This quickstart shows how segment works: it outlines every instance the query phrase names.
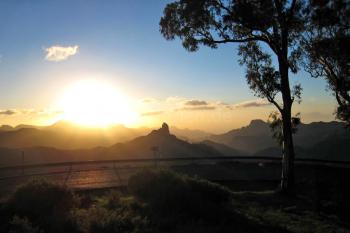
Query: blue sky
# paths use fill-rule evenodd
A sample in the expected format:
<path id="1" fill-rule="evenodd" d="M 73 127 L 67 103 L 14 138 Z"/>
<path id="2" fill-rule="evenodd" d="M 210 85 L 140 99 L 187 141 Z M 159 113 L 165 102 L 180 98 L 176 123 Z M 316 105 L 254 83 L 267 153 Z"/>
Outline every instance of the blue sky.
<path id="1" fill-rule="evenodd" d="M 184 98 L 211 101 L 220 101 L 233 104 L 256 99 L 247 86 L 244 76 L 244 67 L 239 66 L 236 45 L 224 45 L 215 50 L 204 48 L 195 53 L 190 53 L 183 49 L 180 41 L 166 41 L 159 32 L 159 20 L 167 1 L 154 0 L 144 1 L 140 0 L 116 1 L 49 1 L 39 0 L 35 1 L 5 0 L 0 3 L 0 109 L 40 109 L 49 108 L 66 84 L 85 77 L 95 76 L 110 80 L 135 100 L 150 97 L 160 99 L 176 96 Z M 325 91 L 325 83 L 321 80 L 310 79 L 306 73 L 302 72 L 293 79 L 301 83 L 304 89 L 303 96 L 305 110 L 310 105 L 322 107 L 311 111 L 329 115 L 324 119 L 330 119 L 334 106 L 333 97 Z M 79 45 L 79 53 L 62 62 L 52 62 L 45 60 L 45 49 L 54 45 L 69 46 Z"/>

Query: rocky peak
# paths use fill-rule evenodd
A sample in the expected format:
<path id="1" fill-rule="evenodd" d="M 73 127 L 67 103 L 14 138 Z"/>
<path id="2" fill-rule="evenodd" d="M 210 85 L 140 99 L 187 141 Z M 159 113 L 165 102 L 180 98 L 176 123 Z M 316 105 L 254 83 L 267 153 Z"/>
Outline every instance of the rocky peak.
<path id="1" fill-rule="evenodd" d="M 163 122 L 165 123 L 163 123 L 161 128 L 157 130 L 154 130 L 150 133 L 154 135 L 158 135 L 165 136 L 170 135 L 169 127 L 167 123 Z"/>
<path id="2" fill-rule="evenodd" d="M 164 122 L 162 125 L 161 129 L 159 130 L 166 134 L 170 134 L 169 128 L 168 124 Z"/>

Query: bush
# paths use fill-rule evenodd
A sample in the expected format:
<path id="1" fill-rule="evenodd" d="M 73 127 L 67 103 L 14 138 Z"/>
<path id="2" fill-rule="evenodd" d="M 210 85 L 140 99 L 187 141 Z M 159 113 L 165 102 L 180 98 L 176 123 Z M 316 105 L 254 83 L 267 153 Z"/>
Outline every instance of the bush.
<path id="1" fill-rule="evenodd" d="M 118 208 L 111 208 L 105 205 L 105 201 L 102 201 L 88 209 L 77 209 L 73 210 L 71 214 L 71 218 L 76 224 L 81 232 L 92 233 L 107 233 L 111 232 L 128 233 L 132 232 L 137 233 L 150 232 L 148 229 L 148 223 L 147 219 L 139 214 L 138 211 L 134 211 L 133 205 L 129 205 L 129 203 L 123 201 L 118 204 Z M 109 199 L 108 196 L 103 198 Z"/>
<path id="2" fill-rule="evenodd" d="M 16 215 L 28 218 L 33 223 L 46 231 L 55 232 L 63 232 L 68 223 L 67 216 L 71 209 L 78 204 L 78 200 L 71 190 L 65 187 L 40 179 L 35 180 L 32 180 L 18 187 L 14 193 L 10 197 L 7 202 L 6 208 L 10 216 Z"/>
<path id="3" fill-rule="evenodd" d="M 164 170 L 145 170 L 135 175 L 130 178 L 128 186 L 129 190 L 134 196 L 148 205 L 148 211 L 149 215 L 154 217 L 154 223 L 169 226 L 174 226 L 174 224 L 188 222 L 218 222 L 227 218 L 221 218 L 227 214 L 227 208 L 231 194 L 227 189 L 217 184 L 208 181 L 177 174 L 173 172 Z"/>
<path id="4" fill-rule="evenodd" d="M 11 226 L 10 227 L 9 233 L 39 233 L 43 232 L 38 230 L 40 229 L 36 227 L 33 227 L 30 221 L 26 218 L 21 218 L 17 216 L 14 216 L 10 223 Z"/>

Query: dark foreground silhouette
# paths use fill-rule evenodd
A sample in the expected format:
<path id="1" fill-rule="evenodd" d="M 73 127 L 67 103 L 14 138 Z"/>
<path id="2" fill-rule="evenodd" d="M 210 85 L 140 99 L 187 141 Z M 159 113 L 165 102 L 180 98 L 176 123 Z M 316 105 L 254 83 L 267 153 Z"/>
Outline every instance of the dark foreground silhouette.
<path id="1" fill-rule="evenodd" d="M 349 232 L 346 216 L 339 216 L 331 214 L 317 208 L 310 197 L 304 194 L 299 194 L 295 197 L 284 197 L 274 191 L 254 192 L 237 192 L 234 188 L 230 188 L 201 179 L 187 176 L 165 170 L 144 170 L 131 177 L 126 189 L 97 190 L 74 192 L 66 187 L 57 185 L 44 180 L 33 180 L 18 187 L 16 191 L 1 201 L 0 213 L 0 232 L 85 232 L 89 233 L 96 232 L 179 232 L 183 233 L 190 232 L 297 232 Z"/>

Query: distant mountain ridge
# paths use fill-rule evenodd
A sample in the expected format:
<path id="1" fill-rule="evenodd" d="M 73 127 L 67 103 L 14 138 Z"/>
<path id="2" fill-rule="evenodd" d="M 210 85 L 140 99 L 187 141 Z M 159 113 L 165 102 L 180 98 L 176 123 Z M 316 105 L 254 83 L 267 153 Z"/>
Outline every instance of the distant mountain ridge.
<path id="1" fill-rule="evenodd" d="M 232 130 L 226 133 L 212 136 L 207 139 L 217 143 L 220 143 L 238 150 L 253 154 L 266 149 L 280 147 L 272 137 L 272 133 L 268 124 L 268 123 L 261 120 L 253 120 L 248 126 Z M 315 122 L 308 124 L 301 123 L 298 127 L 298 131 L 294 136 L 294 143 L 296 147 L 310 148 L 330 138 L 350 138 L 350 130 L 345 128 L 345 124 L 341 122 L 332 121 L 334 122 Z"/>
<path id="2" fill-rule="evenodd" d="M 119 159 L 142 158 L 154 158 L 154 156 L 160 158 L 183 157 L 206 157 L 225 156 L 223 153 L 208 145 L 201 143 L 192 143 L 179 139 L 170 133 L 167 124 L 163 124 L 162 128 L 155 130 L 144 136 L 141 136 L 124 143 L 117 143 L 108 147 L 96 147 L 91 149 L 69 150 L 62 150 L 49 147 L 33 147 L 18 149 L 0 148 L 0 165 L 16 164 L 21 163 L 22 150 L 25 155 L 25 163 L 42 163 L 86 160 L 100 160 Z M 158 148 L 155 150 L 151 148 Z"/>
<path id="3" fill-rule="evenodd" d="M 124 142 L 132 139 L 138 136 L 146 134 L 148 130 L 144 129 L 145 128 L 135 129 L 127 128 L 121 125 L 116 125 L 108 129 L 96 128 L 82 128 L 66 122 L 59 122 L 50 126 L 43 127 L 29 126 L 22 126 L 13 128 L 8 131 L 9 127 L 4 127 L 8 130 L 0 130 L 0 147 L 16 148 L 41 146 L 48 147 L 53 147 L 61 149 L 79 149 L 92 148 L 98 146 L 110 146 L 117 142 Z"/>
<path id="4" fill-rule="evenodd" d="M 68 122 L 60 121 L 52 125 L 48 126 L 41 126 L 21 125 L 14 127 L 6 125 L 0 126 L 0 147 L 16 148 L 41 146 L 48 147 L 54 147 L 60 149 L 88 149 L 100 146 L 110 146 L 118 142 L 126 142 L 140 136 L 146 135 L 151 129 L 145 127 L 139 128 L 129 128 L 122 125 L 116 125 L 106 128 L 83 128 Z M 199 130 L 181 129 L 174 127 L 172 130 L 175 135 L 180 138 L 191 142 L 200 141 L 210 136 L 211 134 Z"/>
<path id="5" fill-rule="evenodd" d="M 282 156 L 281 149 L 272 137 L 268 123 L 261 120 L 253 120 L 249 125 L 223 134 L 215 135 L 208 134 L 206 139 L 195 143 L 190 143 L 185 136 L 170 134 L 168 126 L 150 132 L 148 128 L 130 129 L 119 124 L 109 129 L 81 129 L 63 122 L 59 122 L 51 126 L 38 128 L 34 127 L 22 126 L 15 129 L 8 127 L 1 127 L 0 134 L 0 164 L 19 163 L 22 151 L 24 151 L 28 162 L 33 162 L 28 158 L 33 158 L 33 161 L 40 161 L 53 162 L 62 161 L 112 159 L 125 158 L 154 158 L 152 147 L 157 147 L 157 156 L 164 157 L 190 157 L 223 156 L 271 156 L 278 157 Z M 308 124 L 301 124 L 294 137 L 296 158 L 309 158 L 350 161 L 350 130 L 345 128 L 345 124 L 338 122 L 316 122 Z M 199 131 L 183 130 L 197 136 L 197 140 L 205 136 L 205 132 Z M 173 130 L 179 134 L 181 129 Z"/>

